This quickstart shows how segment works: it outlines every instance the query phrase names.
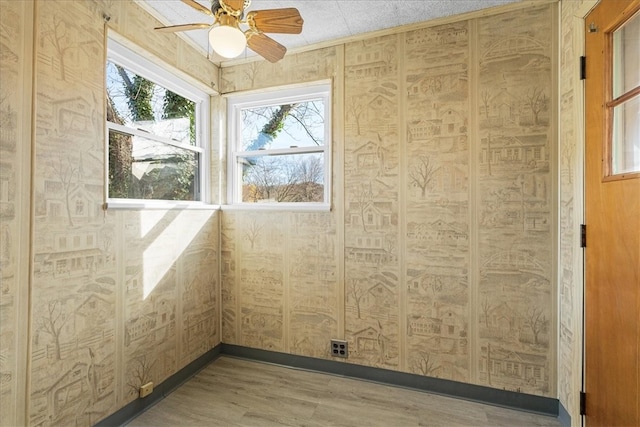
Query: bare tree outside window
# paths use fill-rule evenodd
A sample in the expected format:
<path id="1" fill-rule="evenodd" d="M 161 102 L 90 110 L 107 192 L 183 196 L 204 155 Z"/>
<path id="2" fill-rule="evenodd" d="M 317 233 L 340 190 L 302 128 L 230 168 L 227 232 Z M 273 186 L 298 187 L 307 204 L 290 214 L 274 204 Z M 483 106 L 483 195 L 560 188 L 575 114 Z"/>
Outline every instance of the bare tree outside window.
<path id="1" fill-rule="evenodd" d="M 327 129 L 325 122 L 326 98 L 320 95 L 313 95 L 308 99 L 296 98 L 294 102 L 284 102 L 274 105 L 269 103 L 246 106 L 237 109 L 235 115 L 240 131 L 236 138 L 235 164 L 240 194 L 235 195 L 244 203 L 316 203 L 325 202 L 325 187 L 326 157 L 325 134 Z"/>
<path id="2" fill-rule="evenodd" d="M 323 184 L 324 172 L 320 155 L 312 155 L 275 157 L 267 156 L 258 158 L 245 166 L 243 190 L 243 201 L 248 202 L 270 201 L 277 202 L 322 202 L 324 188 Z"/>

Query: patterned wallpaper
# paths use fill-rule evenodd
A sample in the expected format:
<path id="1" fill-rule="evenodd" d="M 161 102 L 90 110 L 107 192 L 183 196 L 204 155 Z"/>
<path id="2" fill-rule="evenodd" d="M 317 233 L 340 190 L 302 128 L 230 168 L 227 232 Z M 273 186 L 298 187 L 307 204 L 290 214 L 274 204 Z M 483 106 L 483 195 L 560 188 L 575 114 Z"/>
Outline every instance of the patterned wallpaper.
<path id="1" fill-rule="evenodd" d="M 208 212 L 102 211 L 102 71 L 92 65 L 103 61 L 103 12 L 110 16 L 109 26 L 169 63 L 218 85 L 216 70 L 186 45 L 147 31 L 149 16 L 129 2 L 91 0 L 82 2 L 36 1 L 39 29 L 35 34 L 37 103 L 33 303 L 29 425 L 71 424 L 90 425 L 134 399 L 133 388 L 147 379 L 159 382 L 220 341 L 329 359 L 329 338 L 348 338 L 352 352 L 347 361 L 555 397 L 555 333 L 559 333 L 557 395 L 576 421 L 580 365 L 580 255 L 575 248 L 580 200 L 579 98 L 575 74 L 582 18 L 593 0 L 562 2 L 561 43 L 560 146 L 556 151 L 552 117 L 553 5 L 410 31 L 289 56 L 275 65 L 258 62 L 223 69 L 222 92 L 333 78 L 336 119 L 334 158 L 346 160 L 343 167 L 334 168 L 334 210 L 327 213 L 260 213 L 225 211 L 218 237 L 218 216 Z M 0 152 L 1 285 L 0 302 L 0 398 L 14 408 L 21 408 L 19 361 L 14 357 L 27 323 L 19 315 L 25 267 L 17 256 L 28 213 L 18 201 L 25 193 L 20 147 L 29 140 L 22 133 L 21 87 L 28 83 L 22 69 L 30 59 L 30 46 L 23 46 L 31 11 L 25 2 L 2 2 L 0 37 L 2 60 Z M 552 176 L 556 161 L 560 170 L 560 218 L 559 319 L 556 327 L 554 315 Z M 6 411 L 3 403 L 0 425 L 20 424 L 19 410 Z M 222 301 L 217 301 L 217 259 L 222 272 Z"/>
<path id="2" fill-rule="evenodd" d="M 556 5 L 547 5 L 346 43 L 342 46 L 288 56 L 278 65 L 258 62 L 223 68 L 221 85 L 223 93 L 333 77 L 334 81 L 334 112 L 340 116 L 334 130 L 334 158 L 344 158 L 343 168 L 334 168 L 334 207 L 331 213 L 259 213 L 226 210 L 223 215 L 222 255 L 223 342 L 329 359 L 329 338 L 346 338 L 350 346 L 349 363 L 381 367 L 545 396 L 556 396 L 555 350 L 556 331 L 554 243 L 555 233 L 554 195 L 556 155 L 554 99 Z"/>
<path id="3" fill-rule="evenodd" d="M 337 219 L 334 213 L 251 212 L 225 211 L 222 215 L 221 253 L 222 285 L 222 324 L 223 342 L 316 357 L 326 357 L 329 340 L 339 334 L 340 313 L 338 307 L 340 291 L 338 267 L 339 261 Z M 335 77 L 336 64 L 340 60 L 336 48 L 315 50 L 312 54 L 289 55 L 277 63 L 255 62 L 243 66 L 226 69 L 220 82 L 223 92 Z M 339 90 L 334 79 L 334 91 Z"/>
<path id="4" fill-rule="evenodd" d="M 202 80 L 201 85 L 217 84 L 217 69 L 207 60 L 177 38 L 152 33 L 153 19 L 131 2 L 93 1 L 39 1 L 34 4 L 38 26 L 35 32 L 35 163 L 34 168 L 33 275 L 30 280 L 31 318 L 28 420 L 22 420 L 22 414 L 4 410 L 5 406 L 20 408 L 23 397 L 15 391 L 25 375 L 16 376 L 13 347 L 17 336 L 28 336 L 28 322 L 16 316 L 15 296 L 29 285 L 29 280 L 17 281 L 16 242 L 25 242 L 19 232 L 29 220 L 28 211 L 20 212 L 16 201 L 28 196 L 28 189 L 17 195 L 20 169 L 30 162 L 21 162 L 16 148 L 29 143 L 29 135 L 17 136 L 17 114 L 24 102 L 14 91 L 31 83 L 30 77 L 19 73 L 22 61 L 30 61 L 29 46 L 23 46 L 22 22 L 34 21 L 22 5 L 28 2 L 2 2 L 2 125 L 1 140 L 2 290 L 1 319 L 2 323 L 1 394 L 3 402 L 2 425 L 92 425 L 137 398 L 137 388 L 150 380 L 158 384 L 219 343 L 218 214 L 212 210 L 175 211 L 167 210 L 102 210 L 104 187 L 104 82 L 105 28 L 103 14 L 110 17 L 108 26 L 173 66 Z"/>

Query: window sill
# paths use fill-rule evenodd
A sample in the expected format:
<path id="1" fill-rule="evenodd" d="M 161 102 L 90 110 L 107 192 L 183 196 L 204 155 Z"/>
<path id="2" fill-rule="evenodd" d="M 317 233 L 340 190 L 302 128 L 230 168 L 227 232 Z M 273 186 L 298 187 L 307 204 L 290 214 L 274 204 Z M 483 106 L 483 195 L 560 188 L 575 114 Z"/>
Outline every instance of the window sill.
<path id="1" fill-rule="evenodd" d="M 220 205 L 214 205 L 201 202 L 177 202 L 167 201 L 145 200 L 110 200 L 103 205 L 103 210 L 220 210 Z"/>
<path id="2" fill-rule="evenodd" d="M 305 212 L 331 212 L 331 205 L 324 203 L 237 203 L 239 204 L 223 205 L 219 207 L 224 211 L 227 210 L 231 211 L 234 210 L 259 211 L 282 211 Z"/>

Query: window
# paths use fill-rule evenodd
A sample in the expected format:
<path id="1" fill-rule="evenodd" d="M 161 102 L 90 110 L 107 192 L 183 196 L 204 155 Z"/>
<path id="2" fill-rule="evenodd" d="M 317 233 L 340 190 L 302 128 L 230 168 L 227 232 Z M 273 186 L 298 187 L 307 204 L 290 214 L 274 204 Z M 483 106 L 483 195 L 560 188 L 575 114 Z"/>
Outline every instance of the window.
<path id="1" fill-rule="evenodd" d="M 182 80 L 167 70 L 136 53 L 110 37 L 108 43 L 108 55 L 106 67 L 108 154 L 108 193 L 109 204 L 129 204 L 132 200 L 170 201 L 174 203 L 201 202 L 206 200 L 205 175 L 207 168 L 206 143 L 208 136 L 209 98 L 206 93 Z"/>
<path id="2" fill-rule="evenodd" d="M 640 62 L 640 12 L 637 13 L 609 35 L 610 42 L 611 86 L 606 106 L 609 133 L 608 138 L 608 152 L 609 163 L 605 174 L 622 176 L 640 172 L 640 119 L 640 74 L 639 70 Z"/>
<path id="3" fill-rule="evenodd" d="M 281 89 L 265 93 L 234 96 L 229 99 L 229 199 L 231 204 L 255 207 L 295 207 L 328 208 L 330 204 L 330 191 L 331 167 L 330 82 L 310 86 Z"/>

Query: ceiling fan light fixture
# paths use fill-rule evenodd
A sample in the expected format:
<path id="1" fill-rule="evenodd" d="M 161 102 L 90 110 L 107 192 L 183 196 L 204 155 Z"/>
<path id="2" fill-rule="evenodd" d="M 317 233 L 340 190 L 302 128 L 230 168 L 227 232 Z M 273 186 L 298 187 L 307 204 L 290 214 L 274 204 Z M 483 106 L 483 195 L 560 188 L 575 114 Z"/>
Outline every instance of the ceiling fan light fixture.
<path id="1" fill-rule="evenodd" d="M 245 49 L 247 45 L 247 40 L 243 32 L 239 28 L 229 25 L 219 25 L 212 28 L 209 33 L 209 42 L 213 50 L 222 57 L 229 59 L 239 56 Z"/>

